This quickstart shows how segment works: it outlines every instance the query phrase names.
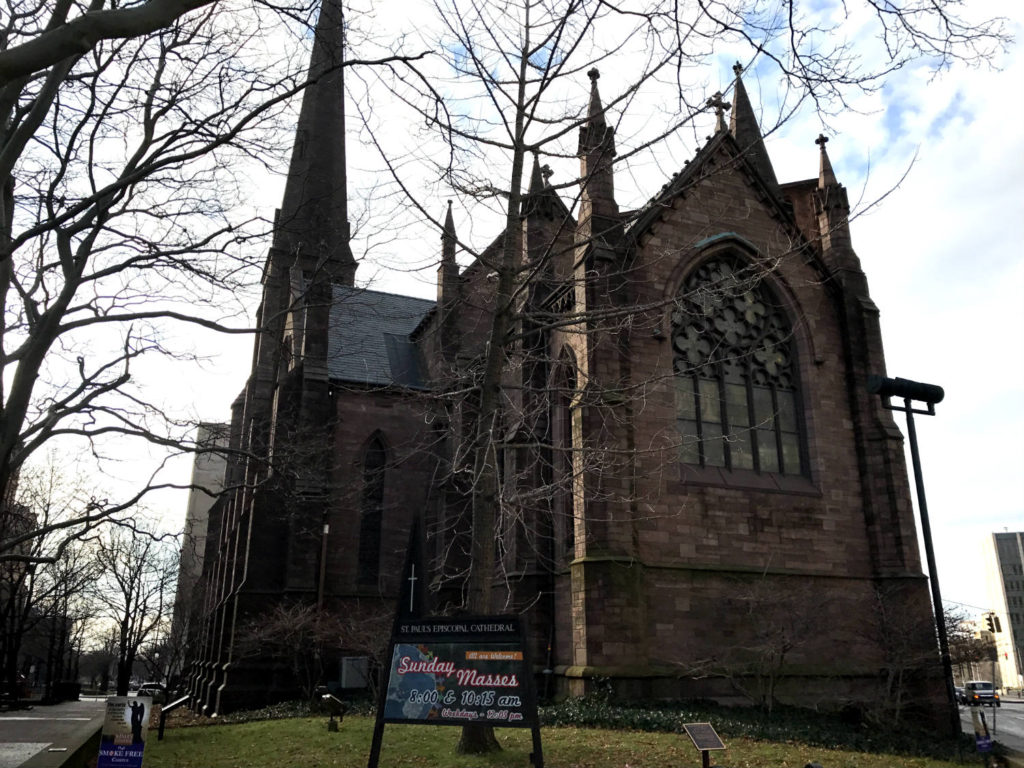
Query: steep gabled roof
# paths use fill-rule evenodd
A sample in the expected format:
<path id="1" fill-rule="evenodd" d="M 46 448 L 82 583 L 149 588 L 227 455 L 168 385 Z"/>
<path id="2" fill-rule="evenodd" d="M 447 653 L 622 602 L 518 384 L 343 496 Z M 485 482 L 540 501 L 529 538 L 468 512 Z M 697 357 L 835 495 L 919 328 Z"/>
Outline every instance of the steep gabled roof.
<path id="1" fill-rule="evenodd" d="M 334 285 L 328 342 L 328 373 L 332 381 L 378 386 L 398 386 L 414 388 L 426 388 L 420 372 L 418 354 L 410 335 L 427 313 L 435 308 L 435 301 L 393 294 Z"/>
<path id="2" fill-rule="evenodd" d="M 677 173 L 643 206 L 635 213 L 633 219 L 627 226 L 627 238 L 634 243 L 670 208 L 673 200 L 713 174 L 721 171 L 721 164 L 715 164 L 715 159 L 724 157 L 730 165 L 742 171 L 752 186 L 756 188 L 766 205 L 774 209 L 786 223 L 793 224 L 792 212 L 779 199 L 773 187 L 778 188 L 773 174 L 771 180 L 765 180 L 747 153 L 742 151 L 731 133 L 727 131 L 719 131 L 699 150 L 693 160 L 686 165 L 681 172 Z"/>

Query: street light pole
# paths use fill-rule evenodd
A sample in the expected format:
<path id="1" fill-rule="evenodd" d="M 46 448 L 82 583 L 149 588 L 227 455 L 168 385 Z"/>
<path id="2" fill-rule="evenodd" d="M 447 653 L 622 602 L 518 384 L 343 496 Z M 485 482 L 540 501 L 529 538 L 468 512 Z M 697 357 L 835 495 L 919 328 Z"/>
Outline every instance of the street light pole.
<path id="1" fill-rule="evenodd" d="M 885 409 L 904 411 L 906 417 L 909 440 L 925 549 L 939 646 L 951 716 L 952 735 L 958 739 L 962 732 L 957 702 L 940 588 L 935 558 L 918 446 L 914 414 L 935 415 L 935 405 L 943 400 L 944 392 L 941 387 L 899 378 L 892 379 L 871 375 L 868 382 L 868 391 L 882 397 Z M 915 410 L 912 401 L 925 402 L 928 410 Z M 891 397 L 903 398 L 903 407 L 891 405 Z"/>

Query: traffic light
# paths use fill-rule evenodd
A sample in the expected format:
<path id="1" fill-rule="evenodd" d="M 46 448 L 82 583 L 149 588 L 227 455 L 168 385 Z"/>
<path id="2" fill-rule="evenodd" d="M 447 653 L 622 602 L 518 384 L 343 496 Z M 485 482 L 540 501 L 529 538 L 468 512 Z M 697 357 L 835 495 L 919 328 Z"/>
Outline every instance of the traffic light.
<path id="1" fill-rule="evenodd" d="M 994 634 L 995 631 L 994 627 L 993 614 L 989 614 L 985 616 L 986 627 L 989 632 Z"/>

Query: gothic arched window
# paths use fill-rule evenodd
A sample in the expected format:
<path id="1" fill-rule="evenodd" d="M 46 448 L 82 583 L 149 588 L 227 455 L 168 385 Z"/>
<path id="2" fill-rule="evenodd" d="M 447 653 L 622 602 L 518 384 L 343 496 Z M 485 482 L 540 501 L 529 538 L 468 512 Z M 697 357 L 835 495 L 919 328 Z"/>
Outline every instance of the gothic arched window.
<path id="1" fill-rule="evenodd" d="M 797 380 L 790 323 L 756 267 L 720 256 L 704 262 L 686 280 L 679 293 L 672 319 L 673 350 L 677 389 L 677 425 L 682 438 L 680 457 L 683 462 L 702 466 L 793 475 L 805 473 L 799 418 Z"/>
<path id="2" fill-rule="evenodd" d="M 363 489 L 361 498 L 358 561 L 358 581 L 365 584 L 376 583 L 379 574 L 386 457 L 385 445 L 379 435 L 375 435 L 368 444 L 363 459 Z"/>

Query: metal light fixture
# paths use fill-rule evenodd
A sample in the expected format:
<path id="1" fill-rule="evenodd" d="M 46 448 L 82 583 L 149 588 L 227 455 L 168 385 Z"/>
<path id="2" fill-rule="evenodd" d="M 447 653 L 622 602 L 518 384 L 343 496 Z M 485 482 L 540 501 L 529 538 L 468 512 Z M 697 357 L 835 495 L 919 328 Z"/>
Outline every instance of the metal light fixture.
<path id="1" fill-rule="evenodd" d="M 884 408 L 895 411 L 903 411 L 906 416 L 909 440 L 924 542 L 929 572 L 929 578 L 935 615 L 936 628 L 951 714 L 952 732 L 955 738 L 960 738 L 961 730 L 950 655 L 942 605 L 942 601 L 933 546 L 913 414 L 935 415 L 935 405 L 944 399 L 944 391 L 940 386 L 899 378 L 889 378 L 869 375 L 867 387 L 869 393 L 878 395 L 882 398 Z M 903 400 L 902 406 L 891 403 L 895 397 Z M 913 406 L 914 402 L 925 403 L 925 410 Z"/>

